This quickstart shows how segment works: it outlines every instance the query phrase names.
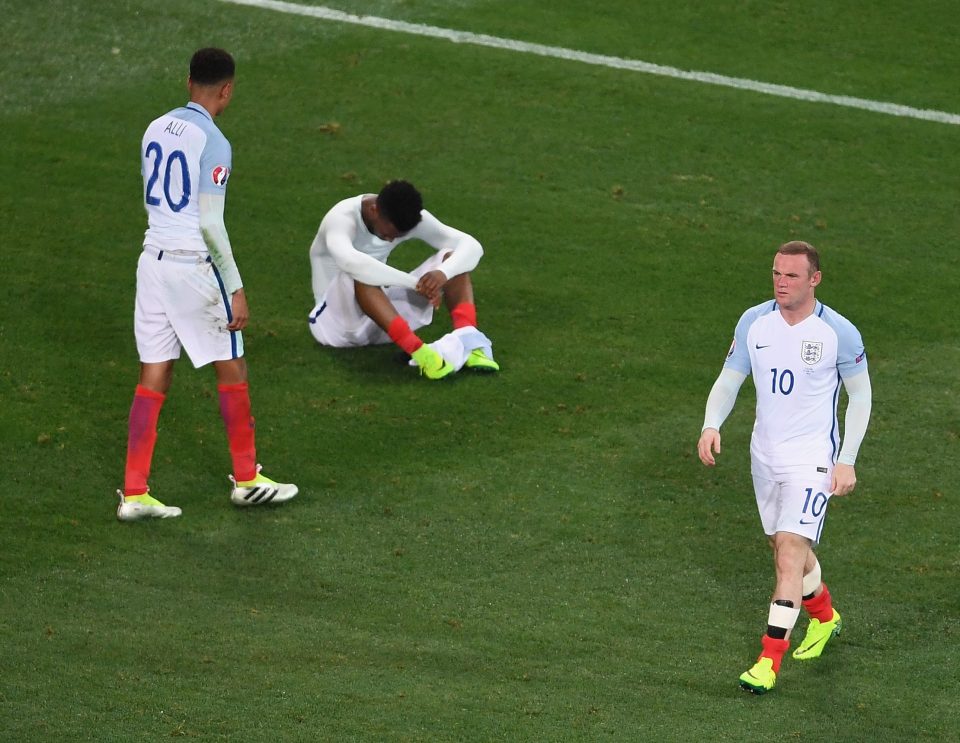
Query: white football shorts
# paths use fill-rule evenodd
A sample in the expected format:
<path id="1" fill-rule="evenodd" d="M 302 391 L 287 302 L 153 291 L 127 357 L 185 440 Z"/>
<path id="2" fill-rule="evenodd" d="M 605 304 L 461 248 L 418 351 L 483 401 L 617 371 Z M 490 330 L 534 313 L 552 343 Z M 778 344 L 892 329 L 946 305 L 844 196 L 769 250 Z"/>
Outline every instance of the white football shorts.
<path id="1" fill-rule="evenodd" d="M 382 344 L 391 342 L 389 335 L 364 313 L 356 299 L 353 279 L 348 273 L 340 272 L 329 284 L 320 303 L 312 309 L 308 317 L 309 328 L 316 341 L 322 345 L 334 347 L 357 347 Z M 432 323 L 434 309 L 427 298 L 413 290 L 402 287 L 385 287 L 384 291 L 400 316 L 404 318 L 413 331 Z M 417 278 L 442 266 L 442 254 L 437 252 L 410 273 Z"/>
<path id="2" fill-rule="evenodd" d="M 206 254 L 174 253 L 145 248 L 138 261 L 134 322 L 137 347 L 141 363 L 156 363 L 180 358 L 181 348 L 185 349 L 193 365 L 198 368 L 214 361 L 235 359 L 243 356 L 243 341 L 240 331 L 229 331 L 226 327 L 232 318 L 231 306 L 217 271 Z"/>
<path id="3" fill-rule="evenodd" d="M 765 534 L 769 536 L 781 531 L 793 533 L 809 538 L 815 546 L 819 542 L 825 519 L 830 493 L 832 466 L 803 465 L 785 466 L 774 468 L 754 460 L 751 467 L 758 510 Z"/>

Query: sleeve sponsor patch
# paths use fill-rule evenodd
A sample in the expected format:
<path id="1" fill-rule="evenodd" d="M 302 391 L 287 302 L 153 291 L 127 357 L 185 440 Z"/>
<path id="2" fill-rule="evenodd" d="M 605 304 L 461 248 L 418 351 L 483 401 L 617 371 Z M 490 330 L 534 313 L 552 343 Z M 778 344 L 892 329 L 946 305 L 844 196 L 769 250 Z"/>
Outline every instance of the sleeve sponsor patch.
<path id="1" fill-rule="evenodd" d="M 217 186 L 225 186 L 228 180 L 230 173 L 230 169 L 225 166 L 219 165 L 214 167 L 211 173 L 212 182 Z"/>

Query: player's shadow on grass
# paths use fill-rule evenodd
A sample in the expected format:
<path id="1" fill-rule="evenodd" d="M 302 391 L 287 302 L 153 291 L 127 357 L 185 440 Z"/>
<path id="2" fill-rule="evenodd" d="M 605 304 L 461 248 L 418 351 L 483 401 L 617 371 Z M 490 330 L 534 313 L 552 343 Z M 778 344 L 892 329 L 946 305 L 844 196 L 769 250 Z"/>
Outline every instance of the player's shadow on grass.
<path id="1" fill-rule="evenodd" d="M 417 368 L 409 366 L 409 356 L 404 352 L 391 345 L 382 345 L 353 348 L 335 348 L 316 345 L 316 353 L 322 355 L 334 365 L 344 370 L 348 375 L 364 380 L 391 383 L 420 382 Z"/>

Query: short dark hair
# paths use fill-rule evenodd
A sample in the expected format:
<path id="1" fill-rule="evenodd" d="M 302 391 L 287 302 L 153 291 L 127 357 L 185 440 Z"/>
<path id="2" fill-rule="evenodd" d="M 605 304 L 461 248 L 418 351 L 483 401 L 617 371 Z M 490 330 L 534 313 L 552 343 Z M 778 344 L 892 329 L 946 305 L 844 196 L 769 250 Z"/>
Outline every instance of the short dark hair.
<path id="1" fill-rule="evenodd" d="M 790 241 L 780 246 L 777 252 L 786 255 L 805 255 L 808 259 L 811 277 L 815 273 L 820 270 L 820 259 L 817 249 L 809 243 L 802 241 Z"/>
<path id="2" fill-rule="evenodd" d="M 377 197 L 377 207 L 381 214 L 392 223 L 394 227 L 402 233 L 406 233 L 415 227 L 421 220 L 421 211 L 423 207 L 421 194 L 412 184 L 404 180 L 394 180 L 389 182 L 382 188 Z"/>
<path id="3" fill-rule="evenodd" d="M 196 51 L 191 58 L 189 75 L 192 82 L 202 85 L 216 85 L 233 79 L 235 75 L 235 63 L 233 57 L 225 50 L 218 48 L 203 48 Z"/>

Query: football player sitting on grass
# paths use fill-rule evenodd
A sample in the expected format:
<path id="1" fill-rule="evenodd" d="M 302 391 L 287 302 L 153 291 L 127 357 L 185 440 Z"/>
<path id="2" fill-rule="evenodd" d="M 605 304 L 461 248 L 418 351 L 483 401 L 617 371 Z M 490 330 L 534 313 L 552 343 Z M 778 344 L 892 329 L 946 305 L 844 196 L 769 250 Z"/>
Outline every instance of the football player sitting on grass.
<path id="1" fill-rule="evenodd" d="M 477 314 L 470 272 L 477 266 L 484 251 L 476 238 L 444 224 L 423 208 L 421 195 L 411 183 L 398 179 L 387 184 L 378 194 L 362 194 L 339 202 L 324 216 L 310 250 L 315 305 L 308 317 L 310 331 L 319 344 L 335 347 L 354 347 L 394 342 L 410 356 L 422 375 L 432 380 L 445 378 L 464 367 L 475 372 L 499 372 L 489 338 L 477 329 Z M 400 243 L 417 238 L 437 251 L 409 274 L 392 267 L 385 261 Z M 442 301 L 448 306 L 454 330 L 431 345 L 425 344 L 415 331 L 429 324 Z"/>

